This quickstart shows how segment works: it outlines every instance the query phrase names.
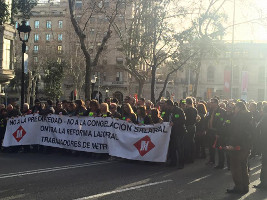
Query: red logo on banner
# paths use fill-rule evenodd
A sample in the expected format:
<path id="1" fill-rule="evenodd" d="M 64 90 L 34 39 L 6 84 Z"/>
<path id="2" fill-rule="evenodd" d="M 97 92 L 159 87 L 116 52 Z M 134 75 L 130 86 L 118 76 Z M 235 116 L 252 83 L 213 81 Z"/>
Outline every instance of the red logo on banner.
<path id="1" fill-rule="evenodd" d="M 141 156 L 143 156 L 149 152 L 149 151 L 155 147 L 155 146 L 152 142 L 149 136 L 146 136 L 144 137 L 135 143 L 134 145 L 137 149 L 139 152 Z"/>
<path id="2" fill-rule="evenodd" d="M 26 132 L 21 125 L 16 131 L 12 134 L 17 141 L 17 142 L 21 142 L 20 141 L 24 136 L 26 133 Z"/>

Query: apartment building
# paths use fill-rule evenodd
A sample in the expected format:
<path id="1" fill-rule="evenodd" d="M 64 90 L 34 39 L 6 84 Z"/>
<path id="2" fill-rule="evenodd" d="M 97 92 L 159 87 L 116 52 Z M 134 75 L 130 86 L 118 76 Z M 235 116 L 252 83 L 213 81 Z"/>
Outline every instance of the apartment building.
<path id="1" fill-rule="evenodd" d="M 77 37 L 70 19 L 69 9 L 67 0 L 53 1 L 54 2 L 42 0 L 37 6 L 33 8 L 31 17 L 27 23 L 32 29 L 30 38 L 27 44 L 28 62 L 29 70 L 33 72 L 37 71 L 42 74 L 42 64 L 48 59 L 55 59 L 59 62 L 64 61 L 70 65 L 65 72 L 65 77 L 62 85 L 63 91 L 62 99 L 68 99 L 79 98 L 84 99 L 84 89 L 85 61 L 78 37 Z M 108 41 L 99 59 L 97 66 L 93 68 L 93 74 L 92 78 L 96 77 L 96 81 L 93 93 L 93 97 L 103 99 L 107 96 L 116 97 L 121 101 L 129 92 L 129 86 L 128 73 L 123 70 L 122 66 L 124 62 L 124 58 L 119 48 L 119 40 L 114 32 Z M 75 6 L 75 17 L 81 27 L 85 27 L 84 32 L 86 36 L 86 46 L 90 53 L 92 60 L 93 60 L 106 32 L 108 24 L 108 20 L 102 12 L 97 13 L 89 17 L 87 13 L 91 13 L 86 8 L 91 1 L 87 1 L 77 0 Z M 106 8 L 106 10 L 113 8 L 114 1 L 108 0 L 98 2 L 97 6 Z M 123 15 L 118 14 L 116 24 L 120 24 L 124 19 Z M 20 46 L 16 45 L 16 51 L 19 59 Z M 44 86 L 41 80 L 39 87 L 40 92 Z"/>

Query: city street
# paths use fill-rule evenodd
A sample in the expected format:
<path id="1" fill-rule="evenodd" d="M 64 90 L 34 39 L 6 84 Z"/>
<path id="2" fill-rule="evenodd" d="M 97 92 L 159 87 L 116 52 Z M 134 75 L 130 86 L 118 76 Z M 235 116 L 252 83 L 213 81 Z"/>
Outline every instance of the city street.
<path id="1" fill-rule="evenodd" d="M 205 160 L 198 160 L 193 164 L 188 165 L 182 170 L 166 167 L 162 164 L 132 161 L 122 160 L 116 160 L 94 159 L 83 156 L 75 157 L 70 155 L 29 153 L 6 154 L 0 153 L 0 200 L 28 199 L 62 199 L 66 200 L 71 199 L 151 199 L 185 199 L 189 200 L 194 199 L 218 199 L 222 200 L 227 199 L 248 199 L 255 200 L 267 198 L 267 191 L 262 191 L 251 188 L 249 193 L 244 196 L 230 195 L 225 193 L 226 188 L 231 188 L 233 185 L 230 172 L 226 169 L 222 170 L 217 170 L 210 166 L 205 166 Z M 251 168 L 250 177 L 251 185 L 259 183 L 260 162 L 260 158 L 251 159 Z"/>

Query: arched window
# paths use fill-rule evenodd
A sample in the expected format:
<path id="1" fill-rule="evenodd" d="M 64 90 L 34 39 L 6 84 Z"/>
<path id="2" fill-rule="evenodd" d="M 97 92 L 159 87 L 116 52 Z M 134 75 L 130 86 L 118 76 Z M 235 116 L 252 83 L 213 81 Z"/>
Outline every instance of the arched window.
<path id="1" fill-rule="evenodd" d="M 215 74 L 215 70 L 213 66 L 209 66 L 207 70 L 207 82 L 214 82 Z"/>
<path id="2" fill-rule="evenodd" d="M 113 94 L 113 97 L 118 99 L 120 104 L 123 102 L 123 94 L 121 92 L 117 91 Z"/>

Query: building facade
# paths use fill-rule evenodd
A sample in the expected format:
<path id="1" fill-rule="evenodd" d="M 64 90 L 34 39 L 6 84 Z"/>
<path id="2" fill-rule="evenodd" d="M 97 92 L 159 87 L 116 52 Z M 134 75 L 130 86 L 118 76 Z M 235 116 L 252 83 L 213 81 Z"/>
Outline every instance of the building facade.
<path id="1" fill-rule="evenodd" d="M 14 78 L 14 70 L 13 72 L 14 66 L 14 50 L 13 52 L 14 46 L 15 30 L 14 26 L 10 24 L 10 21 L 7 21 L 7 22 L 1 25 L 0 23 L 0 91 L 1 103 L 4 103 L 6 98 L 5 89 L 4 89 L 7 84 L 8 84 L 10 80 Z M 5 0 L 6 4 L 11 6 L 11 0 Z M 10 6 L 9 7 L 9 14 L 11 11 Z"/>
<path id="2" fill-rule="evenodd" d="M 73 28 L 70 18 L 68 0 L 62 0 L 56 2 L 44 1 L 40 2 L 37 6 L 33 8 L 31 17 L 27 23 L 32 29 L 30 38 L 27 45 L 28 63 L 28 70 L 42 75 L 43 65 L 48 59 L 53 59 L 59 62 L 65 61 L 69 65 L 65 72 L 65 77 L 62 84 L 63 92 L 61 99 L 72 99 L 79 98 L 84 99 L 84 91 L 85 61 L 79 40 Z M 96 81 L 94 89 L 92 93 L 93 97 L 103 99 L 107 96 L 115 97 L 122 101 L 124 96 L 129 94 L 129 86 L 128 73 L 122 69 L 124 63 L 124 59 L 119 47 L 119 38 L 113 33 L 99 58 L 97 66 L 93 68 L 93 74 L 92 78 L 96 76 Z M 90 1 L 85 1 L 77 0 L 75 6 L 75 17 L 81 27 L 85 27 L 84 32 L 86 36 L 86 46 L 90 53 L 92 60 L 93 60 L 105 34 L 108 26 L 108 21 L 104 14 L 100 12 L 88 17 L 85 9 Z M 113 1 L 105 0 L 97 6 L 103 6 L 107 10 L 112 9 Z M 119 25 L 124 19 L 123 15 L 118 15 L 116 19 Z M 41 80 L 38 88 L 41 92 L 44 86 Z M 16 45 L 17 55 L 19 59 L 20 46 Z M 45 97 L 40 94 L 38 98 Z M 20 66 L 19 61 L 17 66 Z"/>

